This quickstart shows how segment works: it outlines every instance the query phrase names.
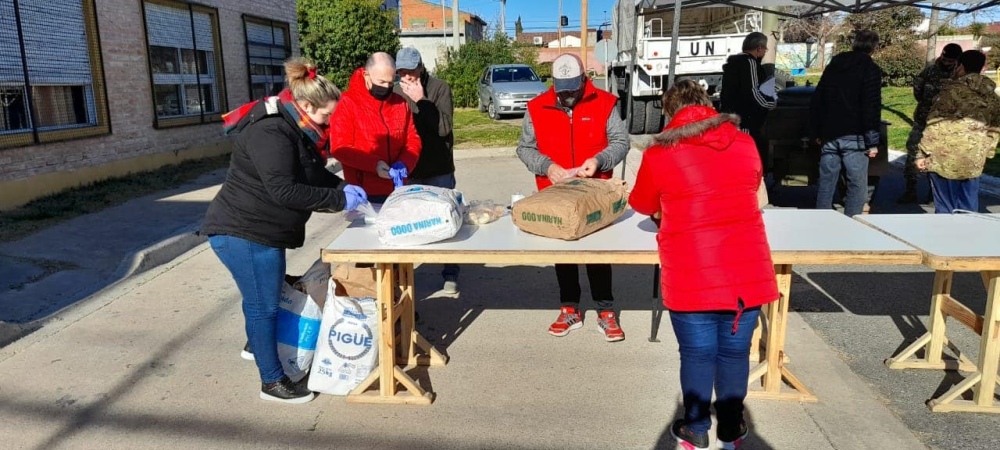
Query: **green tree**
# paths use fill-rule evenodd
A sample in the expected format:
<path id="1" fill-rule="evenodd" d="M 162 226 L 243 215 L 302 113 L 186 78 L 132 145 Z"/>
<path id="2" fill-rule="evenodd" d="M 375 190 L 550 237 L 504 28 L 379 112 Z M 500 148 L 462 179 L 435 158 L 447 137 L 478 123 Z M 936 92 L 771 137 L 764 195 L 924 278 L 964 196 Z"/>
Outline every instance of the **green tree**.
<path id="1" fill-rule="evenodd" d="M 986 30 L 986 24 L 978 22 L 974 22 L 966 27 L 966 31 L 974 37 L 978 39 L 984 35 Z"/>
<path id="2" fill-rule="evenodd" d="M 913 30 L 925 17 L 917 7 L 907 6 L 848 16 L 844 21 L 848 30 L 838 41 L 838 51 L 850 51 L 855 33 L 862 30 L 871 30 L 878 33 L 880 40 L 879 49 L 872 55 L 883 71 L 883 81 L 894 86 L 907 86 L 924 67 L 923 53 L 916 43 L 917 36 Z"/>
<path id="3" fill-rule="evenodd" d="M 462 46 L 457 52 L 450 50 L 446 54 L 444 63 L 437 68 L 437 76 L 449 84 L 453 92 L 453 102 L 456 107 L 470 107 L 477 106 L 478 98 L 477 92 L 479 79 L 487 67 L 494 64 L 511 64 L 515 63 L 531 65 L 537 70 L 537 50 L 533 46 L 510 41 L 506 36 L 499 32 L 495 32 L 489 39 L 468 43 Z"/>
<path id="4" fill-rule="evenodd" d="M 316 63 L 320 72 L 329 78 L 341 88 L 346 88 L 352 72 L 363 65 L 371 54 L 380 51 L 388 52 L 394 56 L 400 47 L 398 35 L 396 12 L 381 9 L 381 0 L 297 0 L 297 7 L 300 41 L 302 54 Z"/>
<path id="5" fill-rule="evenodd" d="M 515 37 L 519 37 L 523 32 L 523 28 L 520 15 L 519 17 L 518 15 L 516 22 L 515 23 Z"/>

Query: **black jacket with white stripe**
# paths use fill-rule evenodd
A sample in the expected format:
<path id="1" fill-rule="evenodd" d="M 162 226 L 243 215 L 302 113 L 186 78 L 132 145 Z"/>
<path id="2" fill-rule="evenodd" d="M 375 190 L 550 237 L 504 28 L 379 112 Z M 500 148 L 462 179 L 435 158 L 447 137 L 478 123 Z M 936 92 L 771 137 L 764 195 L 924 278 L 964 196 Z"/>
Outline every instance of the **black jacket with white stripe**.
<path id="1" fill-rule="evenodd" d="M 741 121 L 740 127 L 750 131 L 751 135 L 758 136 L 766 118 L 767 112 L 775 107 L 775 99 L 760 92 L 759 87 L 765 80 L 764 70 L 759 61 L 751 55 L 745 53 L 729 56 L 723 68 L 722 91 L 720 96 L 721 104 L 720 112 L 740 115 Z"/>

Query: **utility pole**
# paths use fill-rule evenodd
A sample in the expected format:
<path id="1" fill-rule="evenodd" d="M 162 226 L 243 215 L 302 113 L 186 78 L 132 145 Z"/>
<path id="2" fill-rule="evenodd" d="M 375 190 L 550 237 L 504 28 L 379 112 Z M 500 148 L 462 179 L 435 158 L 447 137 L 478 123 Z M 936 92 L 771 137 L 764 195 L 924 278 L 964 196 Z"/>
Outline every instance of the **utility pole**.
<path id="1" fill-rule="evenodd" d="M 559 0 L 558 3 L 559 7 L 558 28 L 557 27 L 558 33 L 558 45 L 560 55 L 562 52 L 562 0 Z"/>
<path id="2" fill-rule="evenodd" d="M 506 0 L 500 0 L 501 5 L 500 16 L 501 28 L 500 28 L 503 35 L 506 36 L 505 12 L 505 10 Z"/>
<path id="3" fill-rule="evenodd" d="M 453 34 L 453 46 L 455 51 L 457 52 L 461 45 L 460 31 L 460 15 L 458 3 L 458 0 L 453 0 L 452 5 Z M 465 25 L 463 21 L 461 25 Z"/>
<path id="4" fill-rule="evenodd" d="M 582 0 L 581 7 L 581 58 L 583 65 L 584 73 L 587 73 L 587 59 L 588 37 L 588 0 Z"/>
<path id="5" fill-rule="evenodd" d="M 928 36 L 926 42 L 926 48 L 927 46 L 925 61 L 925 65 L 929 65 L 933 63 L 936 57 L 936 42 L 939 29 L 938 19 L 939 17 L 939 11 L 936 9 L 932 9 L 930 15 L 928 27 Z"/>

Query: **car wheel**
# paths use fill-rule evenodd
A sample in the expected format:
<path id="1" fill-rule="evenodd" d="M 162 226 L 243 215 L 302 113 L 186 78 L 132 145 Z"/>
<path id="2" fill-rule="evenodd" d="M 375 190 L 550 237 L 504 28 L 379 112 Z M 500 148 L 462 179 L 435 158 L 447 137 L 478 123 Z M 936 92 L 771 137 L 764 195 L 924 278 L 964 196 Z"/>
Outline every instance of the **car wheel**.
<path id="1" fill-rule="evenodd" d="M 477 107 L 479 112 L 486 112 L 487 110 L 486 106 L 482 103 L 482 98 L 477 96 Z"/>
<path id="2" fill-rule="evenodd" d="M 488 105 L 487 107 L 487 111 L 489 116 L 492 120 L 499 120 L 500 116 L 497 110 L 495 103 L 491 100 Z"/>

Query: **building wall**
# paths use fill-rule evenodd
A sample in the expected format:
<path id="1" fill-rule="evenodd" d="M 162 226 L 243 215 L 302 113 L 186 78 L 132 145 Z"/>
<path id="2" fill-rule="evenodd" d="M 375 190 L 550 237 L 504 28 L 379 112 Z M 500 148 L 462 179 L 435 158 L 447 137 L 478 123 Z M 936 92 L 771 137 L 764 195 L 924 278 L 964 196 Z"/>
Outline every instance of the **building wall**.
<path id="1" fill-rule="evenodd" d="M 450 32 L 452 16 L 451 2 L 447 1 L 443 12 L 440 3 L 432 3 L 422 0 L 401 0 L 400 4 L 401 18 L 401 30 L 406 31 L 420 31 L 441 30 L 446 27 Z M 459 11 L 460 20 L 467 23 L 476 22 L 478 18 L 466 12 Z"/>
<path id="2" fill-rule="evenodd" d="M 154 112 L 141 0 L 98 0 L 96 10 L 112 134 L 99 137 L 4 149 L 0 149 L 0 209 L 15 207 L 33 199 L 71 187 L 137 171 L 148 170 L 185 160 L 226 153 L 230 148 L 228 140 L 222 136 L 220 122 L 154 130 Z M 199 4 L 217 9 L 227 103 L 220 110 L 233 109 L 249 100 L 249 91 L 243 13 L 289 24 L 293 56 L 299 54 L 295 0 L 198 0 Z"/>
<path id="3" fill-rule="evenodd" d="M 444 62 L 445 54 L 446 49 L 451 48 L 453 42 L 452 33 L 448 32 L 444 38 L 441 34 L 428 34 L 410 35 L 402 34 L 400 37 L 400 43 L 402 47 L 414 47 L 420 52 L 422 61 L 427 71 L 432 74 L 436 74 L 436 69 L 439 64 Z M 460 35 L 460 44 L 464 45 L 466 41 L 466 35 Z"/>

